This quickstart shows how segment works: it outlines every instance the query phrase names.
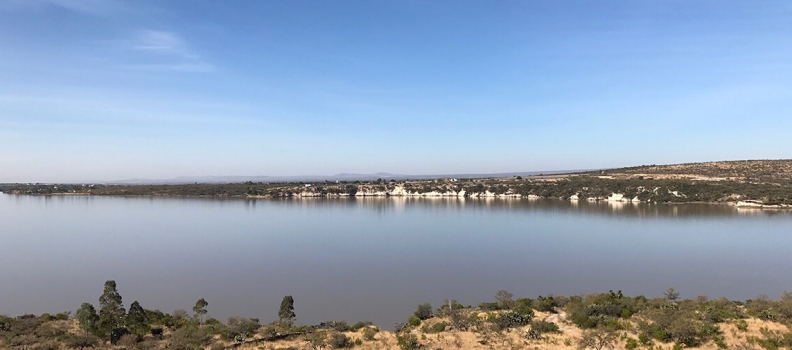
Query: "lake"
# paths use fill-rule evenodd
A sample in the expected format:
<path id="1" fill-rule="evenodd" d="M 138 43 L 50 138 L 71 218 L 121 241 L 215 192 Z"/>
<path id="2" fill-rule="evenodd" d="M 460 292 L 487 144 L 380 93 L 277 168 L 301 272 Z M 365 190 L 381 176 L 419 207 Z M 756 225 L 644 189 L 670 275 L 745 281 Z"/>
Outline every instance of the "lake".
<path id="1" fill-rule="evenodd" d="M 520 298 L 551 294 L 571 295 L 622 290 L 625 294 L 658 297 L 672 285 L 685 299 L 703 295 L 744 300 L 764 293 L 773 298 L 792 288 L 792 280 L 787 274 L 792 268 L 792 214 L 784 211 L 739 210 L 731 206 L 699 204 L 673 205 L 572 202 L 559 200 L 383 198 L 261 200 L 229 200 L 182 198 L 51 196 L 18 196 L 1 194 L 0 201 L 0 314 L 51 313 L 77 309 L 83 301 L 97 304 L 105 280 L 115 279 L 126 308 L 136 299 L 143 307 L 171 312 L 176 309 L 190 310 L 198 298 L 206 298 L 210 316 L 222 319 L 232 316 L 261 318 L 262 324 L 275 320 L 282 296 L 293 295 L 298 324 L 315 324 L 326 320 L 371 321 L 386 328 L 406 320 L 419 303 L 428 302 L 437 307 L 446 299 L 455 299 L 464 305 L 494 300 L 495 293 L 504 288 Z"/>

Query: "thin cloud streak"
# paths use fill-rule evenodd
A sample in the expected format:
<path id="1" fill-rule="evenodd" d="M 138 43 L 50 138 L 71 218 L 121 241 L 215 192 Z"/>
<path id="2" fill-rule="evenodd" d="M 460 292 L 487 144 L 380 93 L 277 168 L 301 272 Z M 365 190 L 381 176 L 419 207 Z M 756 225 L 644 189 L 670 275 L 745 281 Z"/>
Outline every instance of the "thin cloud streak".
<path id="1" fill-rule="evenodd" d="M 119 65 L 124 69 L 140 70 L 156 72 L 201 73 L 212 72 L 216 69 L 215 65 L 202 60 L 200 55 L 191 50 L 187 42 L 176 32 L 147 29 L 138 31 L 132 40 L 126 41 L 124 45 L 126 50 L 138 52 L 145 55 L 139 59 L 146 62 L 139 62 Z"/>
<path id="2" fill-rule="evenodd" d="M 98 16 L 107 16 L 125 9 L 125 7 L 121 2 L 114 0 L 5 0 L 0 2 L 2 5 L 0 8 L 8 10 L 41 10 L 49 8 L 58 8 L 85 15 Z"/>
<path id="3" fill-rule="evenodd" d="M 123 65 L 119 67 L 131 70 L 138 70 L 156 72 L 166 72 L 189 73 L 207 73 L 215 71 L 217 69 L 214 65 L 203 62 L 196 63 L 184 63 L 162 64 L 145 64 Z"/>
<path id="4" fill-rule="evenodd" d="M 143 30 L 138 33 L 136 42 L 132 46 L 133 50 L 145 51 L 167 55 L 179 56 L 188 59 L 199 59 L 199 56 L 189 51 L 185 42 L 178 34 L 172 32 L 152 30 Z"/>

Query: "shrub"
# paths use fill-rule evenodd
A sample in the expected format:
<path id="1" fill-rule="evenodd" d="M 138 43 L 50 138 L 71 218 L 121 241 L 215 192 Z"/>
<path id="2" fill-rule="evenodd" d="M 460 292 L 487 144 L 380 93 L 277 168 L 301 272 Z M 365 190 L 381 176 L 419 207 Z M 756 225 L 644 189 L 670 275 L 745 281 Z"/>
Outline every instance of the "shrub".
<path id="1" fill-rule="evenodd" d="M 528 316 L 532 317 L 534 316 L 533 305 L 533 301 L 528 298 L 520 298 L 515 301 L 512 310 L 524 316 Z"/>
<path id="2" fill-rule="evenodd" d="M 533 329 L 528 329 L 530 330 L 526 331 L 525 337 L 530 340 L 538 340 L 542 339 L 542 337 L 541 333 Z"/>
<path id="3" fill-rule="evenodd" d="M 540 333 L 555 333 L 559 331 L 559 327 L 555 323 L 542 320 L 536 320 L 531 323 L 531 329 L 536 331 Z"/>
<path id="4" fill-rule="evenodd" d="M 194 326 L 184 326 L 173 332 L 173 333 L 170 337 L 171 348 L 174 350 L 190 350 L 198 348 L 203 348 L 211 344 L 213 339 L 213 336 L 200 327 Z"/>
<path id="5" fill-rule="evenodd" d="M 428 303 L 424 303 L 419 305 L 418 306 L 418 307 L 416 311 L 415 311 L 413 315 L 420 320 L 425 320 L 431 317 L 432 317 L 432 308 L 430 304 Z"/>
<path id="6" fill-rule="evenodd" d="M 519 314 L 513 311 L 506 311 L 498 315 L 493 319 L 493 323 L 499 327 L 499 328 L 504 329 L 522 326 L 528 324 L 531 320 L 531 318 Z"/>
<path id="7" fill-rule="evenodd" d="M 344 332 L 349 330 L 350 328 L 347 323 L 346 321 L 328 321 L 320 323 L 319 328 L 331 329 L 334 330 L 338 332 Z"/>
<path id="8" fill-rule="evenodd" d="M 98 338 L 90 334 L 82 335 L 77 335 L 69 334 L 63 338 L 65 345 L 69 348 L 78 349 L 91 348 L 95 347 L 100 342 Z"/>
<path id="9" fill-rule="evenodd" d="M 266 327 L 261 331 L 262 339 L 269 341 L 274 341 L 276 338 L 278 333 L 276 327 L 272 325 Z"/>
<path id="10" fill-rule="evenodd" d="M 725 339 L 723 337 L 719 336 L 718 337 L 714 337 L 713 340 L 714 344 L 720 349 L 727 349 L 728 347 L 729 346 L 725 343 Z"/>
<path id="11" fill-rule="evenodd" d="M 421 346 L 416 336 L 407 332 L 406 334 L 401 334 L 397 335 L 397 343 L 401 350 L 410 350 L 417 349 Z"/>
<path id="12" fill-rule="evenodd" d="M 644 333 L 640 333 L 638 336 L 638 340 L 641 344 L 642 345 L 650 345 L 652 342 L 651 338 L 646 334 Z"/>
<path id="13" fill-rule="evenodd" d="M 625 327 L 618 319 L 612 318 L 607 318 L 604 323 L 607 328 L 615 330 L 621 330 L 625 329 Z"/>
<path id="14" fill-rule="evenodd" d="M 652 337 L 653 338 L 660 341 L 665 342 L 669 341 L 671 338 L 670 333 L 669 335 L 667 331 L 660 329 L 653 331 L 651 335 Z"/>
<path id="15" fill-rule="evenodd" d="M 639 345 L 637 340 L 633 338 L 628 338 L 626 341 L 625 345 L 625 349 L 630 350 L 632 350 L 638 347 Z"/>
<path id="16" fill-rule="evenodd" d="M 464 306 L 460 304 L 454 300 L 446 300 L 437 310 L 437 314 L 442 317 L 443 316 L 449 316 L 454 312 L 458 310 L 464 309 Z"/>
<path id="17" fill-rule="evenodd" d="M 371 324 L 371 322 L 357 322 L 350 327 L 349 330 L 355 332 Z"/>
<path id="18" fill-rule="evenodd" d="M 431 332 L 434 333 L 439 333 L 445 331 L 445 329 L 449 324 L 445 322 L 440 322 L 433 324 L 430 329 Z"/>
<path id="19" fill-rule="evenodd" d="M 227 323 L 227 327 L 222 335 L 225 340 L 237 340 L 241 337 L 243 339 L 253 336 L 261 326 L 257 320 L 237 317 L 230 317 Z"/>
<path id="20" fill-rule="evenodd" d="M 468 330 L 471 326 L 478 325 L 481 321 L 476 313 L 470 313 L 463 310 L 454 310 L 449 312 L 450 325 L 457 330 L 464 331 Z"/>
<path id="21" fill-rule="evenodd" d="M 767 309 L 760 311 L 757 317 L 762 320 L 767 321 L 775 321 L 776 317 L 775 313 L 771 310 L 770 309 Z"/>
<path id="22" fill-rule="evenodd" d="M 326 345 L 325 343 L 327 336 L 326 332 L 322 331 L 318 331 L 320 332 L 315 332 L 311 333 L 306 336 L 306 339 L 311 345 L 314 349 L 318 349 L 323 347 Z"/>
<path id="23" fill-rule="evenodd" d="M 483 311 L 494 311 L 501 310 L 501 306 L 496 302 L 484 302 L 478 305 L 479 309 Z"/>
<path id="24" fill-rule="evenodd" d="M 579 327 L 584 329 L 593 328 L 597 327 L 598 323 L 598 319 L 590 317 L 584 313 L 571 313 L 570 316 L 573 323 Z"/>
<path id="25" fill-rule="evenodd" d="M 735 325 L 736 327 L 739 331 L 746 332 L 748 328 L 748 325 L 746 321 L 744 320 L 739 320 Z"/>
<path id="26" fill-rule="evenodd" d="M 333 333 L 328 340 L 328 344 L 333 348 L 348 348 L 353 346 L 351 339 L 347 336 L 341 333 Z"/>
<path id="27" fill-rule="evenodd" d="M 109 339 L 111 343 L 111 344 L 115 344 L 125 335 L 129 334 L 129 330 L 125 328 L 115 328 L 110 331 L 109 335 Z"/>
<path id="28" fill-rule="evenodd" d="M 162 327 L 154 327 L 150 329 L 150 331 L 151 335 L 155 337 L 162 337 L 163 333 L 164 332 Z"/>
<path id="29" fill-rule="evenodd" d="M 128 349 L 132 349 L 138 342 L 138 335 L 132 334 L 127 334 L 123 336 L 117 341 L 117 344 L 124 348 Z"/>
<path id="30" fill-rule="evenodd" d="M 420 318 L 414 316 L 410 316 L 408 319 L 408 324 L 411 326 L 415 327 L 420 325 L 421 323 L 421 319 L 418 319 Z"/>
<path id="31" fill-rule="evenodd" d="M 689 347 L 694 347 L 698 345 L 699 330 L 696 326 L 696 322 L 691 319 L 686 318 L 682 316 L 673 321 L 669 326 L 668 331 L 670 338 L 674 340 L 678 344 L 683 344 Z"/>
<path id="32" fill-rule="evenodd" d="M 366 327 L 363 331 L 363 338 L 364 340 L 369 341 L 374 340 L 374 336 L 379 332 L 379 329 L 374 327 Z"/>
<path id="33" fill-rule="evenodd" d="M 554 308 L 558 305 L 553 296 L 545 297 L 539 296 L 533 303 L 534 309 L 541 312 L 554 312 Z"/>

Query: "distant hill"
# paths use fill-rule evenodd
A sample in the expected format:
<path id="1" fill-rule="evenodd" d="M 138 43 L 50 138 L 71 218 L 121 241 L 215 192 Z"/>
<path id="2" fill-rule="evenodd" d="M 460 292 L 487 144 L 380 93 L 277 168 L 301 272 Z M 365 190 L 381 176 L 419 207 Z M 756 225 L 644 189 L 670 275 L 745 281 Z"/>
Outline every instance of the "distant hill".
<path id="1" fill-rule="evenodd" d="M 642 203 L 687 203 L 691 202 L 732 203 L 740 207 L 757 207 L 779 209 L 792 209 L 792 160 L 748 160 L 665 165 L 648 165 L 625 168 L 590 171 L 525 172 L 519 173 L 422 175 L 404 175 L 383 173 L 369 174 L 339 174 L 331 176 L 257 177 L 236 176 L 179 178 L 171 180 L 131 180 L 126 183 L 102 184 L 0 184 L 0 191 L 15 194 L 48 195 L 55 194 L 122 196 L 182 196 L 236 198 L 343 197 L 379 197 L 398 196 L 421 197 L 514 198 L 575 200 Z"/>
<path id="2" fill-rule="evenodd" d="M 371 174 L 343 173 L 332 175 L 313 175 L 291 176 L 211 176 L 189 177 L 180 177 L 169 179 L 131 179 L 107 182 L 107 184 L 123 184 L 127 185 L 140 184 L 186 184 L 201 183 L 208 184 L 252 182 L 273 183 L 315 182 L 356 181 L 374 181 L 378 179 L 389 180 L 418 180 L 448 178 L 466 179 L 475 178 L 495 178 L 519 176 L 528 176 L 561 174 L 584 171 L 586 170 L 556 170 L 553 171 L 513 172 L 480 174 L 432 174 L 426 175 L 404 174 L 395 174 L 382 172 Z"/>
<path id="3" fill-rule="evenodd" d="M 708 162 L 665 165 L 648 165 L 588 172 L 594 175 L 607 175 L 616 178 L 634 178 L 642 176 L 652 176 L 659 179 L 676 179 L 721 180 L 768 182 L 787 181 L 792 180 L 792 160 L 752 160 Z"/>

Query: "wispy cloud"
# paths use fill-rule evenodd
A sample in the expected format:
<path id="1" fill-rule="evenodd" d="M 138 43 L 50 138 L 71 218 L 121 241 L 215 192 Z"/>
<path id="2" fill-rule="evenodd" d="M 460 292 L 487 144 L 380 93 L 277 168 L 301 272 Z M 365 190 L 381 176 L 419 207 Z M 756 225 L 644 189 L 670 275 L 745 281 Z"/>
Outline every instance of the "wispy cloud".
<path id="1" fill-rule="evenodd" d="M 145 29 L 139 31 L 135 34 L 133 39 L 127 42 L 126 49 L 137 52 L 144 56 L 139 57 L 140 61 L 132 64 L 123 65 L 126 68 L 155 71 L 186 72 L 210 72 L 216 69 L 214 65 L 202 59 L 201 56 L 191 49 L 185 40 L 178 33 L 167 31 Z"/>
<path id="2" fill-rule="evenodd" d="M 172 63 L 150 64 L 144 64 L 124 65 L 123 67 L 132 70 L 137 70 L 167 72 L 201 73 L 207 73 L 215 70 L 215 66 L 205 62 L 199 62 L 195 63 Z"/>
<path id="3" fill-rule="evenodd" d="M 20 9 L 37 10 L 49 8 L 58 8 L 86 15 L 105 16 L 123 9 L 125 5 L 121 2 L 116 0 L 2 0 L 1 3 L 5 9 Z"/>
<path id="4" fill-rule="evenodd" d="M 199 55 L 190 52 L 184 40 L 177 34 L 172 32 L 151 30 L 143 30 L 138 33 L 135 41 L 132 46 L 132 49 L 165 55 L 170 55 L 179 56 L 186 59 L 199 59 Z"/>

